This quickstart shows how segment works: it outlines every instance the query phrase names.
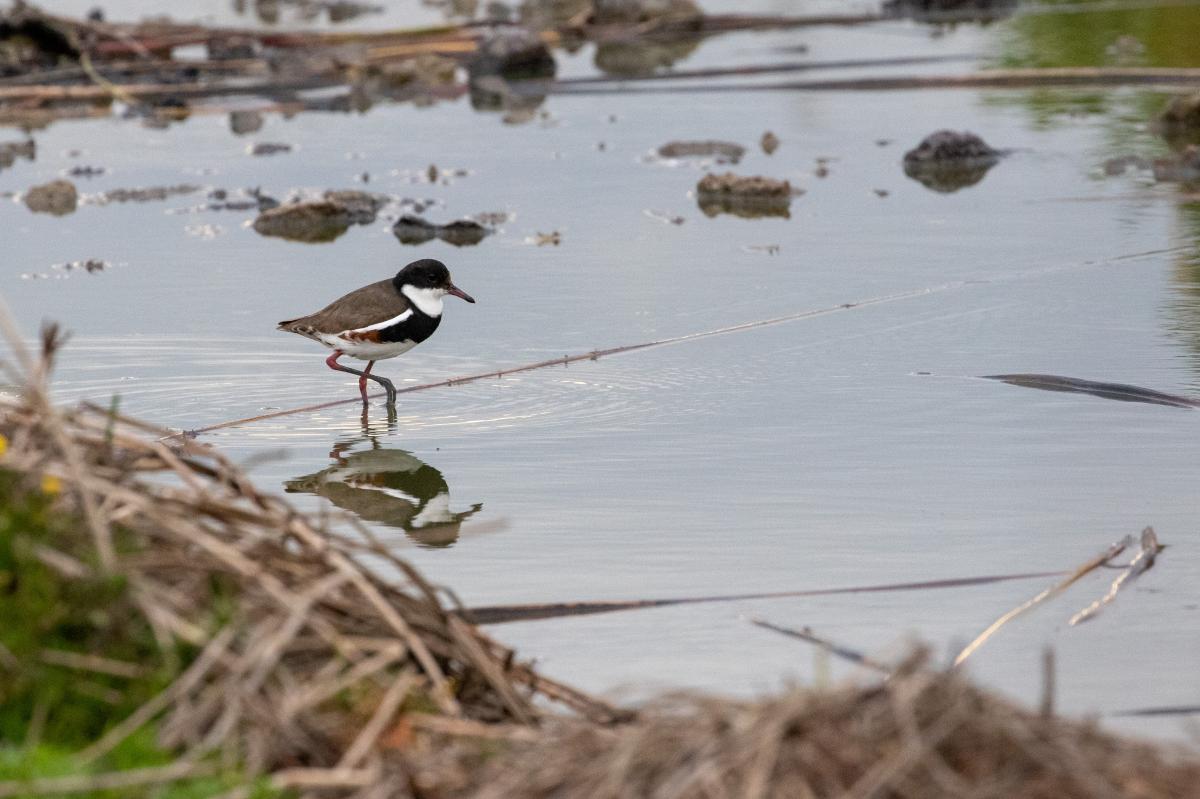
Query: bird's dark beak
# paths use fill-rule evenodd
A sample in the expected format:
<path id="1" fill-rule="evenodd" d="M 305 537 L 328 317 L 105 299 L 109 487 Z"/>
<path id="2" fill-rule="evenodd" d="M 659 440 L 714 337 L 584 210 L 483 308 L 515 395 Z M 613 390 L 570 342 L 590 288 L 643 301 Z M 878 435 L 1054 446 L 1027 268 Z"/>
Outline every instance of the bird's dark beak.
<path id="1" fill-rule="evenodd" d="M 451 283 L 446 288 L 447 293 L 458 297 L 469 303 L 476 303 L 475 299 Z"/>

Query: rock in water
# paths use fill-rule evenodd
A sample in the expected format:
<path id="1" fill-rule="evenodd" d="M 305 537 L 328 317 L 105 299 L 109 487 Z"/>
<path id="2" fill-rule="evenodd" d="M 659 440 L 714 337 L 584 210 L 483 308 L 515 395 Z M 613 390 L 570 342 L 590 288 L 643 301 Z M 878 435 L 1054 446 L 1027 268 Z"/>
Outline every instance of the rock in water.
<path id="1" fill-rule="evenodd" d="M 552 78 L 556 71 L 556 63 L 547 45 L 536 32 L 518 26 L 501 26 L 492 29 L 484 36 L 474 57 L 467 67 L 472 81 L 487 75 L 496 75 L 510 80 Z"/>
<path id="2" fill-rule="evenodd" d="M 261 212 L 252 225 L 254 230 L 262 235 L 282 238 L 300 242 L 315 243 L 332 241 L 342 235 L 352 223 L 352 217 L 344 205 L 326 200 L 287 204 Z"/>
<path id="3" fill-rule="evenodd" d="M 972 133 L 941 130 L 929 135 L 915 148 L 905 153 L 903 162 L 905 174 L 933 190 L 946 194 L 978 183 L 992 166 L 996 164 L 1004 153 L 992 148 L 980 137 Z"/>

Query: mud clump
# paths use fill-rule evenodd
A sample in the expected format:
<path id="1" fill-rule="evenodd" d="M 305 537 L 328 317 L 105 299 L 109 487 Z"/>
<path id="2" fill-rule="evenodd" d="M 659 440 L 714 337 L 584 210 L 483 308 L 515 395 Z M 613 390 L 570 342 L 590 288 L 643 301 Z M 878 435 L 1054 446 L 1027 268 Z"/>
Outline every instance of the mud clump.
<path id="1" fill-rule="evenodd" d="M 1156 181 L 1195 184 L 1200 183 L 1200 145 L 1189 145 L 1184 151 L 1173 157 L 1156 159 L 1153 164 L 1153 173 Z"/>
<path id="2" fill-rule="evenodd" d="M 1155 120 L 1152 126 L 1156 132 L 1170 143 L 1181 146 L 1191 143 L 1200 143 L 1200 91 L 1194 94 L 1177 96 L 1171 100 Z"/>
<path id="3" fill-rule="evenodd" d="M 19 159 L 34 161 L 36 157 L 36 144 L 34 140 L 30 139 L 22 142 L 9 142 L 0 144 L 0 170 L 10 167 Z"/>
<path id="4" fill-rule="evenodd" d="M 308 243 L 330 242 L 342 235 L 354 223 L 354 216 L 345 205 L 327 200 L 314 200 L 283 205 L 261 212 L 253 224 L 253 229 L 261 235 Z"/>
<path id="5" fill-rule="evenodd" d="M 905 153 L 903 163 L 905 174 L 930 189 L 943 193 L 950 193 L 978 183 L 1005 153 L 992 148 L 980 137 L 972 133 L 941 130 L 929 135 L 915 148 Z"/>
<path id="6" fill-rule="evenodd" d="M 444 225 L 432 223 L 422 217 L 407 214 L 398 219 L 393 228 L 393 233 L 402 244 L 418 245 L 435 239 L 439 239 L 454 246 L 473 246 L 478 244 L 493 231 L 476 221 L 468 219 L 457 220 Z"/>
<path id="7" fill-rule="evenodd" d="M 789 182 L 760 176 L 739 176 L 731 173 L 710 174 L 701 179 L 696 187 L 698 205 L 706 216 L 713 217 L 721 213 L 727 213 L 746 218 L 771 217 L 790 218 L 790 202 L 796 192 Z"/>
<path id="8" fill-rule="evenodd" d="M 74 184 L 67 180 L 57 180 L 33 187 L 28 190 L 23 198 L 26 206 L 34 213 L 46 213 L 58 216 L 66 215 L 75 211 L 78 205 L 78 193 Z"/>
<path id="9" fill-rule="evenodd" d="M 735 143 L 715 140 L 705 140 L 701 141 L 672 141 L 659 147 L 657 151 L 659 158 L 674 159 L 695 158 L 712 159 L 719 164 L 730 163 L 736 165 L 745 154 L 745 148 Z"/>

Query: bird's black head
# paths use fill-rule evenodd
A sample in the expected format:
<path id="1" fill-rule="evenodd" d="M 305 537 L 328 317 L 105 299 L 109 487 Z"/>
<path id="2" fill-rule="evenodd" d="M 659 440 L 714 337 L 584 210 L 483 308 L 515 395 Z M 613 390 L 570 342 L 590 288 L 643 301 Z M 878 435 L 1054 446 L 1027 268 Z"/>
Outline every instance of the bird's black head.
<path id="1" fill-rule="evenodd" d="M 414 289 L 425 290 L 436 293 L 440 292 L 439 296 L 446 294 L 457 296 L 473 304 L 475 300 L 453 284 L 448 268 L 440 261 L 433 259 L 421 259 L 410 263 L 400 270 L 393 279 L 393 283 L 402 294 L 404 286 L 410 286 Z"/>

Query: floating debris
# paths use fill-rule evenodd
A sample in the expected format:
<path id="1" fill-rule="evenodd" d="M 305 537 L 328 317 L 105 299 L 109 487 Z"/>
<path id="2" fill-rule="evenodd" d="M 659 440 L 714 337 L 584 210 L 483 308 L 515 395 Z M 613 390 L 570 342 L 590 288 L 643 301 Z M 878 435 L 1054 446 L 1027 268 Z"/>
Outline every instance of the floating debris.
<path id="1" fill-rule="evenodd" d="M 186 195 L 200 191 L 202 187 L 194 184 L 177 184 L 173 185 L 141 188 L 120 188 L 104 192 L 98 195 L 89 195 L 84 200 L 90 204 L 105 205 L 112 203 L 163 201 L 174 196 Z"/>
<path id="2" fill-rule="evenodd" d="M 881 198 L 885 198 L 889 196 L 890 193 L 889 190 L 877 188 L 873 190 L 876 195 Z"/>
<path id="3" fill-rule="evenodd" d="M 342 235 L 354 222 L 354 217 L 346 207 L 339 203 L 326 200 L 316 200 L 291 203 L 263 211 L 253 222 L 253 229 L 261 235 L 308 243 L 330 242 Z"/>
<path id="4" fill-rule="evenodd" d="M 67 176 L 77 178 L 91 178 L 101 176 L 108 173 L 108 169 L 104 167 L 96 167 L 85 165 L 77 165 L 67 170 L 63 173 Z"/>
<path id="5" fill-rule="evenodd" d="M 674 160 L 690 158 L 712 159 L 716 164 L 737 164 L 745 154 L 745 148 L 738 144 L 724 141 L 708 140 L 700 141 L 673 141 L 659 147 L 656 154 L 661 158 Z"/>
<path id="6" fill-rule="evenodd" d="M 538 232 L 526 239 L 526 243 L 532 244 L 539 247 L 548 245 L 557 246 L 561 245 L 561 233 L 556 230 L 549 233 Z"/>
<path id="7" fill-rule="evenodd" d="M 189 235 L 204 240 L 212 240 L 224 233 L 224 229 L 222 226 L 213 224 L 193 224 L 185 227 L 185 232 Z"/>
<path id="8" fill-rule="evenodd" d="M 515 219 L 517 214 L 506 211 L 495 211 L 493 212 L 480 212 L 469 218 L 485 226 L 495 228 Z"/>
<path id="9" fill-rule="evenodd" d="M 771 155 L 777 150 L 781 143 L 779 138 L 771 131 L 765 131 L 760 140 L 760 147 L 765 154 Z"/>
<path id="10" fill-rule="evenodd" d="M 705 175 L 696 186 L 698 205 L 706 216 L 712 217 L 724 212 L 746 218 L 769 217 L 790 218 L 790 202 L 796 192 L 788 181 L 758 176 L 739 176 L 731 173 Z"/>
<path id="11" fill-rule="evenodd" d="M 1192 183 L 1200 182 L 1200 146 L 1190 145 L 1176 156 L 1154 160 L 1153 165 L 1153 173 L 1156 181 L 1165 182 Z"/>
<path id="12" fill-rule="evenodd" d="M 24 203 L 33 213 L 46 213 L 58 216 L 70 214 L 76 210 L 78 203 L 78 193 L 73 183 L 67 180 L 56 180 L 51 182 L 30 188 L 24 195 Z"/>
<path id="13" fill-rule="evenodd" d="M 434 224 L 421 217 L 407 214 L 399 218 L 392 228 L 393 233 L 402 244 L 421 244 L 435 239 L 439 239 L 454 246 L 475 246 L 493 231 L 473 219 L 456 220 L 445 225 Z"/>
<path id="14" fill-rule="evenodd" d="M 36 142 L 32 139 L 20 142 L 7 142 L 0 145 L 0 170 L 10 167 L 19 159 L 34 161 L 36 157 Z"/>
<path id="15" fill-rule="evenodd" d="M 917 147 L 905 153 L 903 162 L 905 174 L 932 190 L 943 193 L 950 193 L 975 184 L 982 180 L 990 168 L 996 164 L 1004 153 L 992 148 L 980 137 L 972 133 L 941 130 L 929 135 Z"/>
<path id="16" fill-rule="evenodd" d="M 876 139 L 875 142 L 876 146 L 883 147 L 889 146 L 894 141 L 891 139 L 885 139 Z"/>
<path id="17" fill-rule="evenodd" d="M 293 148 L 292 144 L 273 142 L 260 142 L 247 147 L 247 154 L 254 156 L 268 156 L 278 154 L 291 152 Z"/>
<path id="18" fill-rule="evenodd" d="M 97 274 L 111 269 L 113 264 L 104 260 L 96 258 L 90 258 L 51 265 L 49 272 L 35 273 L 25 273 L 20 276 L 24 279 L 66 279 L 72 273 L 78 273 Z"/>
<path id="19" fill-rule="evenodd" d="M 753 254 L 759 254 L 771 256 L 778 255 L 782 247 L 778 244 L 769 244 L 767 245 L 744 245 L 741 247 L 742 251 Z"/>
<path id="20" fill-rule="evenodd" d="M 678 225 L 682 225 L 686 220 L 684 216 L 670 214 L 664 211 L 649 209 L 645 209 L 644 214 L 650 218 L 667 224 Z"/>

